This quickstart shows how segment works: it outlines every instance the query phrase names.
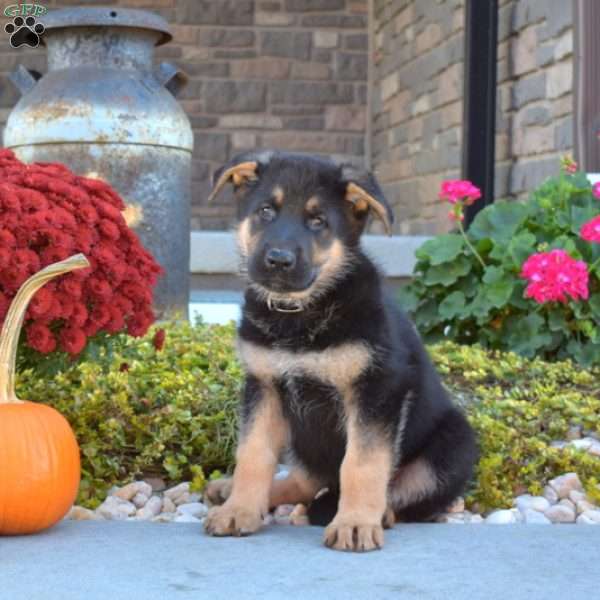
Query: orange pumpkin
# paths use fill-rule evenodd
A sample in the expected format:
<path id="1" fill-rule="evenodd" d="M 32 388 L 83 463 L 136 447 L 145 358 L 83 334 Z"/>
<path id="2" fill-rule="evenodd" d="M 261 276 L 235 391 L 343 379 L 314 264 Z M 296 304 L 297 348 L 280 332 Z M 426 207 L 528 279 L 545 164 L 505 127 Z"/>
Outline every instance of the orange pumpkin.
<path id="1" fill-rule="evenodd" d="M 14 298 L 7 315 L 0 336 L 0 535 L 13 535 L 34 533 L 52 526 L 64 517 L 75 500 L 80 480 L 80 463 L 79 448 L 72 430 L 66 419 L 51 407 L 21 400 L 16 397 L 14 385 L 17 347 L 20 331 L 28 304 L 35 293 L 48 281 L 69 271 L 89 266 L 87 259 L 80 254 L 47 267 L 27 280 Z"/>

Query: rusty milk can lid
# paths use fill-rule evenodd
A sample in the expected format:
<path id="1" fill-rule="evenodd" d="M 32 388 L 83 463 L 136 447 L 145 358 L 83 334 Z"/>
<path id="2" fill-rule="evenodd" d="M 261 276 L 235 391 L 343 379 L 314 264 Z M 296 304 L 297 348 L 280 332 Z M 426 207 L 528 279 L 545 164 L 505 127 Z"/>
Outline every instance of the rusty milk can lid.
<path id="1" fill-rule="evenodd" d="M 128 27 L 147 29 L 160 32 L 162 34 L 156 45 L 161 45 L 170 41 L 172 37 L 167 21 L 160 16 L 149 11 L 116 7 L 76 7 L 63 9 L 51 10 L 44 16 L 43 21 L 46 30 L 83 26 L 95 26 Z"/>

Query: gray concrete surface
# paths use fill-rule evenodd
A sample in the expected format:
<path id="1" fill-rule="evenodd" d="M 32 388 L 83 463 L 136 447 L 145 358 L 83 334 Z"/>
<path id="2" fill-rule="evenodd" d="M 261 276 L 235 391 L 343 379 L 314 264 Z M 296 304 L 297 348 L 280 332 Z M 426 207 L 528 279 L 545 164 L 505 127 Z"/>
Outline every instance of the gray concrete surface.
<path id="1" fill-rule="evenodd" d="M 152 600 L 225 599 L 343 600 L 388 598 L 440 600 L 506 600 L 591 599 L 597 596 L 600 579 L 600 527 L 577 526 L 403 525 L 388 533 L 384 550 L 366 554 L 344 554 L 321 547 L 321 528 L 309 527 L 272 526 L 257 535 L 239 539 L 206 537 L 195 524 L 165 524 L 110 522 L 63 522 L 51 531 L 30 537 L 0 538 L 0 599 L 5 600 Z"/>

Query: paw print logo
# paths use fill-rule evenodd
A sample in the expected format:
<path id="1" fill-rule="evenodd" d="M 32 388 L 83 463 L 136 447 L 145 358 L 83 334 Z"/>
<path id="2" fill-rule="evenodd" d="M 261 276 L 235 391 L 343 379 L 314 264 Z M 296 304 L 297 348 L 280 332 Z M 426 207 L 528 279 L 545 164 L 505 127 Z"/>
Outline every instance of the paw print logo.
<path id="1" fill-rule="evenodd" d="M 35 48 L 39 45 L 40 37 L 44 32 L 45 28 L 43 24 L 36 21 L 35 17 L 31 16 L 24 18 L 20 16 L 16 16 L 12 21 L 6 24 L 4 28 L 6 33 L 10 35 L 10 43 L 13 48 L 18 48 L 24 45 Z"/>

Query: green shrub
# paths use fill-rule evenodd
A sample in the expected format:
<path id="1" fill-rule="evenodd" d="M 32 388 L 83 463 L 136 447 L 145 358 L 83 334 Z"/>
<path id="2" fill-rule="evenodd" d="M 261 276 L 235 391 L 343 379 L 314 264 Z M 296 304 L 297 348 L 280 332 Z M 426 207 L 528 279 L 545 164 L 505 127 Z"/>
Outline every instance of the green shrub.
<path id="1" fill-rule="evenodd" d="M 513 351 L 527 357 L 539 356 L 549 360 L 572 358 L 583 365 L 600 364 L 600 245 L 581 240 L 580 227 L 600 213 L 600 199 L 593 197 L 591 184 L 582 173 L 563 173 L 537 188 L 526 202 L 497 202 L 479 212 L 466 234 L 467 241 L 458 233 L 445 234 L 428 241 L 418 249 L 413 281 L 401 291 L 401 303 L 429 343 L 447 339 L 466 344 L 478 343 L 489 348 Z M 526 282 L 519 277 L 523 263 L 532 254 L 559 248 L 565 250 L 572 258 L 585 261 L 590 269 L 588 301 L 551 302 L 539 306 L 533 299 L 524 298 Z"/>
<path id="2" fill-rule="evenodd" d="M 229 467 L 232 463 L 236 436 L 236 410 L 241 384 L 240 367 L 234 357 L 234 326 L 191 326 L 186 323 L 167 327 L 167 341 L 161 353 L 154 349 L 151 334 L 142 340 L 133 340 L 121 335 L 111 354 L 105 349 L 99 349 L 93 361 L 80 361 L 50 378 L 28 369 L 18 374 L 17 391 L 21 398 L 51 404 L 69 420 L 77 436 L 82 451 L 82 480 L 78 502 L 92 507 L 98 504 L 113 484 L 141 475 L 160 475 L 171 481 L 203 477 L 201 471 L 191 469 L 194 465 L 203 467 L 205 473 Z"/>
<path id="3" fill-rule="evenodd" d="M 112 485 L 143 475 L 160 475 L 172 483 L 191 478 L 200 486 L 204 475 L 219 469 L 225 472 L 232 467 L 236 434 L 237 407 L 243 374 L 234 354 L 234 327 L 178 324 L 166 326 L 167 338 L 163 352 L 156 352 L 152 344 L 152 332 L 144 340 L 121 339 L 113 355 L 101 350 L 94 361 L 76 363 L 51 378 L 26 369 L 18 374 L 19 397 L 52 405 L 66 416 L 74 428 L 82 450 L 82 483 L 78 501 L 90 507 L 98 504 Z M 589 490 L 600 498 L 594 486 L 600 478 L 600 459 L 572 449 L 560 450 L 549 445 L 552 440 L 563 439 L 572 424 L 600 435 L 600 370 L 582 370 L 569 362 L 549 363 L 447 342 L 430 347 L 434 362 L 478 433 L 482 452 L 469 502 L 484 508 L 509 506 L 513 495 L 527 491 L 539 493 L 542 482 L 567 471 L 577 471 Z"/>
<path id="4" fill-rule="evenodd" d="M 591 496 L 600 502 L 600 488 L 595 487 L 600 480 L 600 459 L 571 447 L 560 449 L 549 445 L 554 440 L 565 440 L 569 427 L 578 425 L 595 436 L 600 436 L 600 369 L 584 370 L 569 361 L 550 363 L 538 359 L 529 360 L 512 353 L 485 350 L 477 346 L 463 346 L 448 342 L 431 346 L 432 357 L 447 386 L 467 412 L 470 422 L 478 434 L 481 456 L 477 468 L 475 482 L 468 499 L 471 504 L 475 503 L 482 509 L 509 507 L 514 496 L 526 492 L 538 495 L 548 480 L 566 472 L 574 471 L 578 473 Z"/>

